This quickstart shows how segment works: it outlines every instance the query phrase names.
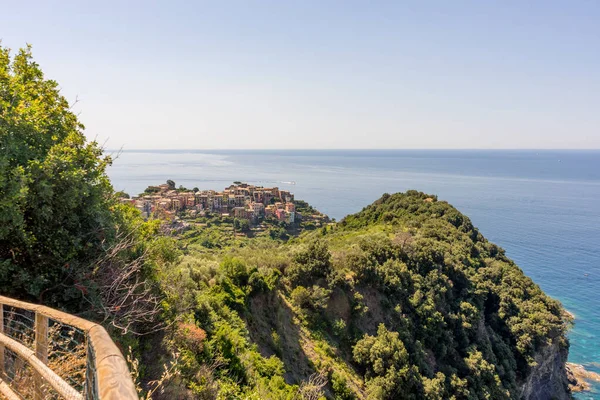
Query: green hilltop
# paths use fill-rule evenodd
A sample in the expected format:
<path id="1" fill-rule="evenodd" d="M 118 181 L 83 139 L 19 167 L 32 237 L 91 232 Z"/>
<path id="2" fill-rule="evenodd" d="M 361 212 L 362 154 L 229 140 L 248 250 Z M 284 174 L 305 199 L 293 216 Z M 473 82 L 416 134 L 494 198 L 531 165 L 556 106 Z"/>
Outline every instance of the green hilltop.
<path id="1" fill-rule="evenodd" d="M 162 279 L 175 328 L 172 344 L 182 359 L 183 371 L 180 389 L 202 397 L 213 391 L 223 398 L 296 398 L 297 392 L 312 389 L 326 397 L 338 399 L 367 398 L 379 399 L 518 398 L 540 361 L 538 356 L 551 347 L 564 364 L 568 348 L 561 305 L 544 294 L 499 248 L 485 239 L 467 218 L 450 205 L 430 195 L 412 191 L 385 196 L 355 215 L 285 242 L 263 238 L 243 240 L 222 249 L 208 251 L 187 243 L 181 259 Z M 187 339 L 191 331 L 199 331 L 203 340 L 193 343 Z"/>

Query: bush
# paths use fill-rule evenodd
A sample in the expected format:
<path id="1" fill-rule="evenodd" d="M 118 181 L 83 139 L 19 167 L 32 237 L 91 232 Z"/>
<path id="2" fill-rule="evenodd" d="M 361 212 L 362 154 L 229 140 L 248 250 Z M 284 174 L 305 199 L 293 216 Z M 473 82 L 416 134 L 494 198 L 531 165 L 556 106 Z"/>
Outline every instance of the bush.
<path id="1" fill-rule="evenodd" d="M 266 293 L 275 289 L 278 285 L 281 274 L 278 269 L 255 270 L 250 276 L 248 283 L 251 287 L 253 292 L 262 292 Z"/>
<path id="2" fill-rule="evenodd" d="M 179 323 L 175 330 L 174 339 L 178 346 L 182 347 L 194 353 L 198 353 L 202 352 L 204 346 L 204 342 L 206 338 L 206 332 L 202 329 L 191 323 Z"/>
<path id="3" fill-rule="evenodd" d="M 61 96 L 58 84 L 45 78 L 37 63 L 33 61 L 30 48 L 20 50 L 11 61 L 9 50 L 0 46 L 0 171 L 0 290 L 3 294 L 75 308 L 86 302 L 81 299 L 88 289 L 86 279 L 90 275 L 94 262 L 115 240 L 115 214 L 112 210 L 116 205 L 112 188 L 105 170 L 111 163 L 110 157 L 103 156 L 101 147 L 95 142 L 87 142 L 83 132 L 84 128 L 70 108 L 66 99 Z"/>
<path id="4" fill-rule="evenodd" d="M 344 337 L 346 334 L 346 322 L 342 319 L 337 319 L 333 324 L 333 332 L 336 336 L 340 337 Z"/>
<path id="5" fill-rule="evenodd" d="M 418 388 L 420 384 L 418 378 L 418 369 L 410 364 L 408 353 L 403 343 L 399 338 L 398 332 L 393 332 L 386 329 L 384 325 L 380 323 L 376 337 L 366 335 L 357 342 L 353 350 L 353 357 L 356 362 L 366 368 L 366 379 L 368 390 L 372 398 L 387 399 L 402 397 L 408 399 L 416 399 L 415 394 L 420 392 Z"/>
<path id="6" fill-rule="evenodd" d="M 291 293 L 291 298 L 293 303 L 298 307 L 305 309 L 309 308 L 311 305 L 311 295 L 308 289 L 302 286 L 297 286 Z"/>
<path id="7" fill-rule="evenodd" d="M 239 231 L 246 232 L 250 230 L 250 223 L 248 220 L 235 218 L 233 224 L 234 222 L 234 228 Z"/>
<path id="8" fill-rule="evenodd" d="M 284 228 L 271 228 L 269 231 L 269 235 L 272 239 L 276 240 L 277 239 L 282 240 L 286 240 L 290 237 L 289 236 Z"/>
<path id="9" fill-rule="evenodd" d="M 312 309 L 316 311 L 320 311 L 326 308 L 329 297 L 332 291 L 320 286 L 315 285 L 310 292 L 310 304 Z"/>
<path id="10" fill-rule="evenodd" d="M 354 393 L 352 391 L 348 386 L 346 378 L 342 375 L 334 371 L 331 376 L 330 380 L 335 400 L 351 400 L 355 399 Z"/>
<path id="11" fill-rule="evenodd" d="M 309 243 L 308 247 L 304 250 L 297 253 L 294 257 L 294 262 L 287 271 L 291 281 L 294 284 L 310 284 L 321 278 L 326 278 L 331 272 L 332 268 L 331 257 L 326 242 L 318 240 L 316 240 Z"/>
<path id="12" fill-rule="evenodd" d="M 222 261 L 221 266 L 225 274 L 232 282 L 238 286 L 245 286 L 248 282 L 248 271 L 245 263 L 241 260 L 237 258 L 228 257 Z"/>

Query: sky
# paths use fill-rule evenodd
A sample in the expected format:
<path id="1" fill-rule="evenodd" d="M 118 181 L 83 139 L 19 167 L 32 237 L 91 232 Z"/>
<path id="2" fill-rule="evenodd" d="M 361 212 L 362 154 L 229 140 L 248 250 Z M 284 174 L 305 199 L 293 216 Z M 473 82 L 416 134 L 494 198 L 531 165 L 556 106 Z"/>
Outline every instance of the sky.
<path id="1" fill-rule="evenodd" d="M 600 0 L 494 1 L 349 1 L 147 1 L 0 1 L 0 37 L 3 46 L 15 50 L 30 42 L 36 60 L 49 78 L 58 81 L 65 97 L 72 102 L 86 128 L 86 135 L 110 149 L 235 149 L 392 148 L 583 149 L 600 148 Z"/>

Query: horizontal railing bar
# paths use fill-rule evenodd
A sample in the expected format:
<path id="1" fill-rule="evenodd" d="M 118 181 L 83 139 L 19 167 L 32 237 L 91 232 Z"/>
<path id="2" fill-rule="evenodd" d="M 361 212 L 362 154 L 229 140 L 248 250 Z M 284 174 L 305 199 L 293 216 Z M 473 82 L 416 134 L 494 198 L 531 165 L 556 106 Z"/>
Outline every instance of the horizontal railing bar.
<path id="1" fill-rule="evenodd" d="M 73 388 L 39 359 L 36 356 L 35 352 L 16 341 L 0 333 L 0 343 L 12 351 L 32 367 L 33 367 L 38 374 L 47 381 L 58 394 L 65 398 L 72 399 L 83 399 L 82 395 Z"/>
<path id="2" fill-rule="evenodd" d="M 6 398 L 6 400 L 21 400 L 21 399 L 10 387 L 6 382 L 1 379 L 0 380 L 0 394 Z"/>
<path id="3" fill-rule="evenodd" d="M 123 379 L 130 376 L 130 374 L 128 366 L 120 351 L 111 339 L 105 329 L 102 326 L 98 325 L 91 329 L 88 334 L 90 343 L 95 352 L 95 364 L 97 376 L 99 398 L 103 400 L 138 399 L 137 391 L 131 379 Z"/>
<path id="4" fill-rule="evenodd" d="M 48 317 L 48 318 L 66 325 L 72 326 L 80 329 L 84 331 L 89 331 L 90 329 L 98 324 L 88 321 L 82 318 L 71 315 L 45 306 L 24 302 L 6 297 L 0 295 L 0 303 L 14 307 L 36 312 L 38 312 Z"/>

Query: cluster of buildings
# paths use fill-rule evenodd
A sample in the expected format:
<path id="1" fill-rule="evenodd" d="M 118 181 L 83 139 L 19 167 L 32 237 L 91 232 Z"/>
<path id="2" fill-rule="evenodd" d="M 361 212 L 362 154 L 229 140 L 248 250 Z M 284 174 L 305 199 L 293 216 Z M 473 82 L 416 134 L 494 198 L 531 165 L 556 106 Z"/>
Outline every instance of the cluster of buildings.
<path id="1" fill-rule="evenodd" d="M 276 187 L 268 188 L 241 183 L 236 183 L 219 192 L 212 190 L 193 191 L 177 190 L 167 184 L 149 187 L 144 195 L 130 199 L 122 199 L 121 201 L 131 203 L 143 213 L 145 218 L 155 213 L 178 213 L 186 210 L 192 215 L 202 215 L 208 212 L 257 222 L 261 218 L 274 218 L 278 220 L 293 223 L 297 218 L 293 193 Z"/>

